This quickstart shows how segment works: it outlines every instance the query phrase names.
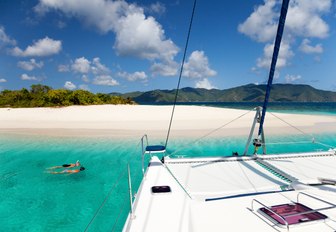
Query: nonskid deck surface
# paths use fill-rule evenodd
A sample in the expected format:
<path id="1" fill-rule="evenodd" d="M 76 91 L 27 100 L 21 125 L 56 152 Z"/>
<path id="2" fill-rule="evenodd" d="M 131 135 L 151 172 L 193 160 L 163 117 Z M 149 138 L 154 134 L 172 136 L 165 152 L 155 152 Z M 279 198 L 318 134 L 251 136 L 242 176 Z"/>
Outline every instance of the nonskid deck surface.
<path id="1" fill-rule="evenodd" d="M 251 228 L 258 231 L 287 231 L 286 227 L 267 218 L 258 211 L 262 206 L 254 201 L 254 210 L 252 210 L 252 201 L 256 200 L 269 207 L 284 204 L 289 204 L 297 201 L 297 196 L 300 192 L 309 193 L 328 202 L 336 202 L 335 186 L 309 186 L 305 189 L 295 190 L 293 182 L 304 183 L 305 179 L 300 180 L 301 176 L 296 176 L 292 169 L 287 167 L 295 166 L 309 169 L 308 161 L 321 165 L 325 163 L 329 166 L 336 166 L 335 151 L 323 152 L 277 155 L 250 157 L 223 157 L 179 159 L 166 157 L 164 165 L 157 158 L 153 157 L 138 192 L 134 206 L 134 220 L 129 218 L 123 230 L 127 231 L 221 231 L 225 228 L 232 231 L 245 231 Z M 328 217 L 327 219 L 290 226 L 290 231 L 336 231 L 336 209 L 331 207 L 320 212 Z M 325 203 L 300 195 L 300 203 L 314 210 L 326 207 Z M 318 172 L 309 174 L 310 182 L 318 182 L 318 177 L 328 177 L 333 174 L 331 169 L 322 169 Z M 154 186 L 170 186 L 172 192 L 154 194 L 151 189 Z M 269 163 L 271 168 L 260 165 L 258 161 Z M 276 163 L 281 163 L 281 167 Z"/>

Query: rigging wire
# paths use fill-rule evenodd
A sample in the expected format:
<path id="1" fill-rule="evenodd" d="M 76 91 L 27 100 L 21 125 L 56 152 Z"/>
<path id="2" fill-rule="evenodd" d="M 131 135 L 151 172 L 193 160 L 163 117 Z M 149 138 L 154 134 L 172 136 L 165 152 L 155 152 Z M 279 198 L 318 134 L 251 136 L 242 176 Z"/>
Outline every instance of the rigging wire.
<path id="1" fill-rule="evenodd" d="M 311 136 L 314 141 L 314 137 L 313 134 L 310 134 L 303 131 L 297 127 L 293 125 L 281 118 L 274 114 L 275 113 L 269 112 L 271 114 L 278 119 L 291 127 L 292 127 L 300 132 L 305 135 L 310 136 Z"/>
<path id="2" fill-rule="evenodd" d="M 270 94 L 275 70 L 279 52 L 281 44 L 282 37 L 284 29 L 286 18 L 289 2 L 289 0 L 283 0 L 280 17 L 279 20 L 277 31 L 276 38 L 274 46 L 273 53 L 269 75 L 266 92 L 262 110 L 263 108 L 259 126 L 258 137 L 262 134 L 263 130 L 263 127 L 265 116 Z"/>
<path id="3" fill-rule="evenodd" d="M 99 207 L 96 211 L 95 213 L 86 227 L 84 231 L 85 232 L 87 232 L 89 228 L 94 221 L 98 214 L 105 204 L 112 193 L 114 189 L 115 190 L 121 179 L 125 176 L 127 172 L 123 171 L 121 171 L 117 179 L 114 183 L 110 189 L 108 193 Z M 139 147 L 140 146 L 140 142 L 139 141 L 135 149 L 133 150 L 137 150 Z M 122 211 L 124 207 L 124 202 L 123 205 L 122 205 L 119 213 L 120 215 Z M 114 225 L 113 228 L 113 230 L 115 226 L 118 220 L 119 220 L 119 214 L 116 220 L 117 220 Z"/>
<path id="4" fill-rule="evenodd" d="M 105 204 L 112 193 L 114 189 L 115 190 L 117 185 L 121 179 L 125 176 L 126 172 L 121 172 L 116 182 L 112 186 L 109 191 L 107 195 L 104 199 L 102 203 L 98 209 L 96 211 L 94 215 L 88 224 L 84 231 L 84 232 L 88 231 L 89 228 L 95 219 L 98 214 Z"/>
<path id="5" fill-rule="evenodd" d="M 174 114 L 177 101 L 178 94 L 183 71 L 185 61 L 186 57 L 186 54 L 189 42 L 193 20 L 196 7 L 197 0 L 194 0 L 194 1 L 191 18 L 190 20 L 188 32 L 185 46 L 184 50 L 183 57 L 180 69 L 178 82 L 175 94 L 174 102 L 170 120 L 169 126 L 165 143 L 165 147 L 167 148 L 170 132 Z"/>
<path id="6" fill-rule="evenodd" d="M 239 119 L 248 114 L 255 109 L 252 109 L 247 112 L 230 121 L 215 129 L 209 132 L 201 137 L 197 139 L 190 143 L 195 144 L 200 141 L 212 134 L 216 132 L 230 124 Z M 184 148 L 190 145 L 190 144 L 183 146 L 179 149 L 170 154 L 170 155 L 174 155 L 176 153 L 180 151 Z"/>
<path id="7" fill-rule="evenodd" d="M 333 146 L 317 141 L 316 140 L 313 134 L 311 134 L 307 133 L 295 126 L 286 121 L 278 116 L 271 112 L 268 112 L 278 119 L 291 127 L 292 127 L 303 134 L 311 137 L 312 139 L 312 143 L 318 144 L 322 146 L 330 148 L 334 148 Z M 300 143 L 300 142 L 292 142 L 295 143 Z M 304 142 L 301 142 L 301 144 L 302 143 Z M 270 144 L 269 142 L 268 144 Z"/>

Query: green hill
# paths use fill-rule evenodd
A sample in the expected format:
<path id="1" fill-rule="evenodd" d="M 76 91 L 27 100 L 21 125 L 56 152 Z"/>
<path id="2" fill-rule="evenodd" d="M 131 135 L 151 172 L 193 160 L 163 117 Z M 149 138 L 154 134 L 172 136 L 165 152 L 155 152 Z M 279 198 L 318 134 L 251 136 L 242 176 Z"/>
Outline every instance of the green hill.
<path id="1" fill-rule="evenodd" d="M 213 89 L 210 90 L 198 88 L 183 88 L 179 90 L 178 102 L 262 102 L 264 99 L 266 89 L 266 85 L 258 85 L 250 84 L 242 86 L 223 90 Z M 278 84 L 273 84 L 270 99 L 271 102 L 336 102 L 336 92 L 320 90 L 314 88 L 308 85 Z M 165 103 L 174 101 L 175 94 L 175 90 L 152 90 L 154 91 L 140 92 L 134 92 L 119 95 L 125 98 L 130 98 L 138 103 Z"/>

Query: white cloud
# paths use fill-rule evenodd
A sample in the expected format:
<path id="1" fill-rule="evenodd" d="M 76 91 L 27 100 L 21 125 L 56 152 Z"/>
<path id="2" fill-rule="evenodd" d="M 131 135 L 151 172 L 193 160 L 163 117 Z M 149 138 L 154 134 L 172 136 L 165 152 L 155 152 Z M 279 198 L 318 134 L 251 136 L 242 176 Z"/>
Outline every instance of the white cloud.
<path id="1" fill-rule="evenodd" d="M 78 57 L 72 65 L 71 64 L 71 69 L 75 72 L 82 73 L 84 74 L 89 72 L 90 71 L 90 67 L 91 63 L 90 61 L 83 57 L 79 58 Z"/>
<path id="2" fill-rule="evenodd" d="M 176 76 L 178 72 L 178 63 L 177 63 L 174 61 L 167 61 L 169 62 L 159 63 L 154 63 L 151 67 L 150 69 L 153 75 L 155 76 L 159 75 L 164 76 Z"/>
<path id="3" fill-rule="evenodd" d="M 177 47 L 170 39 L 166 40 L 164 35 L 164 31 L 159 23 L 152 17 L 147 17 L 141 12 L 137 12 L 130 14 L 125 17 L 120 19 L 120 25 L 118 28 L 116 35 L 116 41 L 114 47 L 119 55 L 124 55 L 137 57 L 152 60 L 156 59 L 165 60 L 173 60 L 174 56 L 177 54 L 179 49 Z"/>
<path id="4" fill-rule="evenodd" d="M 3 45 L 7 45 L 7 44 L 11 45 L 15 45 L 16 43 L 16 41 L 15 40 L 10 38 L 5 32 L 5 28 L 2 26 L 0 26 L 0 49 Z"/>
<path id="5" fill-rule="evenodd" d="M 212 85 L 208 79 L 203 79 L 198 81 L 197 81 L 195 85 L 196 88 L 213 89 L 216 88 L 216 87 Z"/>
<path id="6" fill-rule="evenodd" d="M 313 0 L 292 0 L 290 3 L 286 20 L 286 29 L 287 33 L 293 36 L 324 38 L 328 36 L 329 30 L 328 24 L 321 18 L 323 14 L 329 12 L 331 8 L 332 2 L 331 0 L 321 0 L 317 1 Z M 273 0 L 264 0 L 264 4 L 257 7 L 251 15 L 242 23 L 238 27 L 238 31 L 259 42 L 268 42 L 274 40 L 278 22 L 280 2 Z"/>
<path id="7" fill-rule="evenodd" d="M 101 76 L 96 76 L 93 81 L 92 83 L 96 85 L 110 86 L 114 86 L 119 85 L 118 81 L 117 81 L 114 79 L 109 75 L 99 75 Z"/>
<path id="8" fill-rule="evenodd" d="M 288 58 L 289 60 L 294 54 L 289 44 L 283 41 L 280 47 L 280 49 L 279 53 L 276 67 L 279 68 L 280 68 L 284 67 L 288 65 Z M 270 68 L 271 63 L 272 59 L 274 45 L 272 44 L 266 44 L 264 48 L 264 53 L 262 58 L 258 58 L 257 61 L 257 67 L 260 68 Z"/>
<path id="9" fill-rule="evenodd" d="M 157 2 L 152 4 L 147 8 L 149 12 L 159 14 L 164 14 L 166 12 L 166 8 L 164 4 L 160 2 Z"/>
<path id="10" fill-rule="evenodd" d="M 33 81 L 37 81 L 38 79 L 38 78 L 34 76 L 30 76 L 26 74 L 22 74 L 20 78 L 21 78 L 21 80 Z"/>
<path id="11" fill-rule="evenodd" d="M 64 85 L 64 88 L 69 90 L 73 90 L 77 88 L 76 85 L 69 81 L 66 81 Z"/>
<path id="12" fill-rule="evenodd" d="M 28 61 L 22 61 L 18 62 L 17 66 L 27 71 L 31 71 L 35 69 L 36 68 L 42 68 L 44 64 L 41 60 L 41 62 L 36 62 L 36 60 L 35 59 L 31 59 Z"/>
<path id="13" fill-rule="evenodd" d="M 81 84 L 80 86 L 79 84 L 79 89 L 85 90 L 89 91 L 90 90 L 89 86 L 85 84 Z"/>
<path id="14" fill-rule="evenodd" d="M 90 81 L 89 77 L 87 75 L 83 75 L 81 79 L 82 79 L 83 82 L 89 83 Z"/>
<path id="15" fill-rule="evenodd" d="M 3 78 L 0 78 L 0 83 L 4 83 L 8 81 L 7 80 Z"/>
<path id="16" fill-rule="evenodd" d="M 125 1 L 87 0 L 74 0 L 70 1 L 66 0 L 40 0 L 35 9 L 38 13 L 45 13 L 52 10 L 60 11 L 70 17 L 75 17 L 85 24 L 95 28 L 104 33 L 110 32 L 114 32 L 116 36 L 114 47 L 116 51 L 119 55 L 124 55 L 138 57 L 151 60 L 155 59 L 166 60 L 172 60 L 178 51 L 177 47 L 170 39 L 166 39 L 161 25 L 152 17 L 146 17 L 144 13 L 144 9 L 134 4 L 130 4 Z"/>
<path id="17" fill-rule="evenodd" d="M 301 75 L 286 75 L 285 79 L 286 81 L 286 83 L 292 83 L 297 81 L 301 79 L 302 78 Z"/>
<path id="18" fill-rule="evenodd" d="M 295 0 L 292 1 L 288 10 L 288 15 L 286 21 L 286 27 L 288 27 L 291 33 L 295 35 L 305 37 L 309 37 L 324 38 L 328 36 L 329 32 L 329 26 L 321 17 L 323 14 L 329 12 L 331 8 L 332 4 L 332 0 L 321 0 L 317 1 L 313 0 Z"/>
<path id="19" fill-rule="evenodd" d="M 278 15 L 278 13 L 275 13 L 273 9 L 276 4 L 276 0 L 265 0 L 264 5 L 258 6 L 250 16 L 246 19 L 244 23 L 238 25 L 238 31 L 246 35 L 259 42 L 266 42 L 271 40 L 274 38 L 277 27 L 277 23 L 275 19 Z"/>
<path id="20" fill-rule="evenodd" d="M 301 51 L 308 54 L 317 53 L 323 53 L 323 48 L 322 44 L 317 44 L 314 46 L 310 45 L 311 41 L 307 39 L 304 39 L 301 44 L 299 48 L 300 50 Z"/>
<path id="21" fill-rule="evenodd" d="M 58 68 L 58 72 L 69 72 L 70 70 L 70 69 L 69 65 L 59 65 Z"/>
<path id="22" fill-rule="evenodd" d="M 137 72 L 139 71 L 132 73 L 123 72 L 119 72 L 118 75 L 119 76 L 128 80 L 129 81 L 135 81 L 140 80 L 145 82 L 147 81 L 147 77 L 146 73 L 142 71 L 143 72 Z"/>
<path id="23" fill-rule="evenodd" d="M 299 48 L 302 51 L 308 53 L 323 53 L 322 43 L 315 46 L 310 46 L 308 38 L 317 38 L 321 39 L 326 38 L 329 34 L 329 25 L 322 19 L 323 15 L 330 12 L 332 4 L 332 0 L 321 0 L 317 1 L 313 0 L 292 0 L 289 5 L 284 34 L 284 37 L 281 45 L 283 52 L 280 51 L 277 67 L 280 68 L 289 64 L 288 60 L 295 55 L 294 54 L 291 47 L 297 37 L 301 37 L 306 38 Z M 271 0 L 264 0 L 264 3 L 256 7 L 249 17 L 242 23 L 238 27 L 238 31 L 243 34 L 258 42 L 267 43 L 273 42 L 275 38 L 281 5 L 281 1 Z M 270 44 L 266 44 L 263 57 L 257 59 L 257 67 L 262 68 L 269 68 L 271 61 L 271 54 L 273 51 Z"/>
<path id="24" fill-rule="evenodd" d="M 91 68 L 93 73 L 93 74 L 98 75 L 106 74 L 110 73 L 110 70 L 104 65 L 100 63 L 100 58 L 97 57 L 93 59 L 92 64 L 93 64 Z"/>
<path id="25" fill-rule="evenodd" d="M 184 65 L 183 76 L 191 78 L 204 78 L 214 76 L 217 74 L 215 70 L 210 69 L 209 66 L 208 58 L 205 56 L 204 51 L 199 51 L 195 50 L 197 51 L 192 52 L 188 60 Z"/>
<path id="26" fill-rule="evenodd" d="M 45 39 L 41 39 L 36 42 L 32 45 L 28 46 L 24 51 L 17 47 L 13 48 L 11 53 L 15 56 L 27 57 L 30 56 L 38 56 L 38 57 L 54 55 L 54 54 L 58 54 L 62 49 L 62 42 L 58 40 L 54 40 L 47 37 L 43 38 Z"/>

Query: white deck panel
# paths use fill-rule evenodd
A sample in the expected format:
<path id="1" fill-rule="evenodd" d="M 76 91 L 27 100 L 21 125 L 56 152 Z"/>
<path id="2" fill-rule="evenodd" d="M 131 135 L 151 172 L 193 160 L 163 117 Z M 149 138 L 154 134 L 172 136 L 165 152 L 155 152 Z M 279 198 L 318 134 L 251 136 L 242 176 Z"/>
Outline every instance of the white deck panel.
<path id="1" fill-rule="evenodd" d="M 289 154 L 274 156 L 276 155 L 272 155 L 258 156 L 265 158 L 266 162 L 274 166 L 288 174 L 296 178 L 301 182 L 308 184 L 313 183 L 317 183 L 319 178 L 336 179 L 336 156 L 333 150 L 329 152 L 310 153 L 296 154 Z"/>
<path id="2" fill-rule="evenodd" d="M 159 160 L 155 156 L 152 160 L 151 165 L 147 170 L 145 179 L 143 179 L 134 204 L 134 212 L 135 218 L 131 220 L 128 217 L 129 226 L 124 227 L 124 231 L 137 231 L 141 232 L 146 231 L 151 231 L 155 232 L 158 231 L 162 232 L 183 231 L 189 231 L 182 222 L 189 220 L 186 211 L 188 211 L 190 201 L 188 196 L 173 178 Z M 163 185 L 167 185 L 171 187 L 171 193 L 154 194 L 150 191 L 152 186 L 161 186 Z"/>
<path id="3" fill-rule="evenodd" d="M 263 206 L 256 204 L 254 204 L 255 211 L 252 211 L 251 206 L 252 199 L 256 199 L 268 206 L 272 206 L 281 204 L 290 203 L 290 200 L 295 201 L 298 193 L 294 191 L 289 192 L 277 193 L 244 197 L 206 202 L 193 202 L 191 206 L 191 214 L 190 218 L 192 227 L 192 231 L 198 232 L 205 231 L 219 232 L 220 231 L 256 231 L 260 232 L 267 231 L 287 231 L 287 227 L 276 225 L 256 211 Z M 289 227 L 289 231 L 302 232 L 321 232 L 336 231 L 336 225 L 335 221 L 336 217 L 336 209 L 333 209 L 320 212 L 329 217 L 324 221 L 303 223 L 300 225 L 293 225 Z M 304 196 L 300 196 L 300 202 L 311 208 L 325 207 L 327 205 L 311 199 Z M 321 191 L 313 191 L 311 194 L 336 203 L 336 195 Z"/>
<path id="4" fill-rule="evenodd" d="M 289 183 L 268 172 L 254 161 L 251 157 L 235 158 L 237 157 L 226 157 L 224 158 L 214 158 L 206 163 L 201 159 L 181 159 L 177 160 L 173 159 L 166 159 L 165 163 L 172 173 L 194 198 L 201 199 L 220 197 L 242 194 L 269 191 L 277 191 L 281 190 L 280 186 L 287 186 Z M 241 159 L 244 161 L 236 161 Z"/>
<path id="5" fill-rule="evenodd" d="M 129 220 L 125 226 L 124 231 L 144 231 L 148 232 L 165 231 L 197 232 L 210 231 L 214 232 L 218 231 L 256 231 L 260 232 L 283 231 L 287 231 L 286 227 L 277 224 L 261 215 L 257 210 L 262 206 L 258 204 L 254 204 L 254 211 L 252 211 L 252 200 L 255 199 L 270 207 L 275 205 L 296 202 L 297 198 L 299 192 L 304 192 L 333 203 L 336 202 L 336 196 L 335 192 L 318 190 L 318 189 L 310 186 L 308 190 L 296 191 L 289 191 L 274 193 L 252 195 L 241 197 L 235 197 L 226 199 L 209 201 L 202 201 L 189 198 L 173 177 L 156 157 L 148 169 L 147 174 L 141 185 L 135 204 L 134 211 L 135 219 Z M 318 222 L 309 222 L 291 226 L 289 231 L 302 232 L 314 232 L 319 231 L 327 232 L 336 231 L 336 208 L 320 211 L 329 218 Z M 323 208 L 330 205 L 310 198 L 304 195 L 300 195 L 299 202 L 313 209 Z M 172 189 L 172 193 L 168 194 L 159 194 L 155 195 L 150 192 L 153 185 L 169 185 Z"/>

